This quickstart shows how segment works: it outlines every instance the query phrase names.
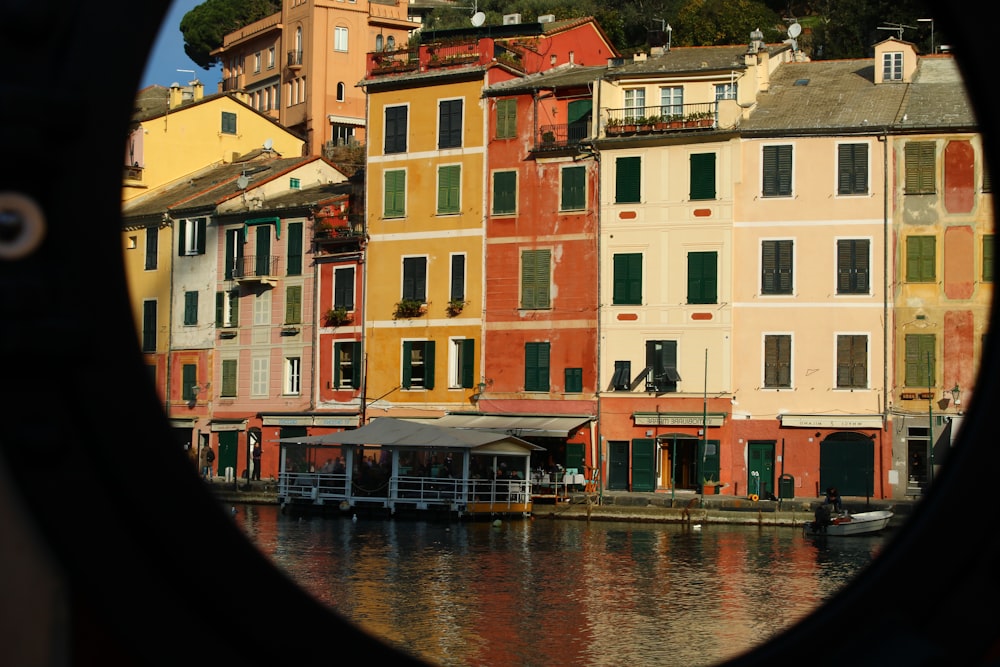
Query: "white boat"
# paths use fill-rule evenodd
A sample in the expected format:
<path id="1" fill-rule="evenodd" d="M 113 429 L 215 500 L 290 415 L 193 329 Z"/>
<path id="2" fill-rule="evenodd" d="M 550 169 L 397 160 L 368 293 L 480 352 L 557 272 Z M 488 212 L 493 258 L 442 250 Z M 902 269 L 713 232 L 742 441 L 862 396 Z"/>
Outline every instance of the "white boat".
<path id="1" fill-rule="evenodd" d="M 842 512 L 831 517 L 829 524 L 817 526 L 817 522 L 806 522 L 805 527 L 805 532 L 810 535 L 825 536 L 845 536 L 864 535 L 876 533 L 886 528 L 894 514 L 891 510 L 876 510 L 857 513 Z"/>

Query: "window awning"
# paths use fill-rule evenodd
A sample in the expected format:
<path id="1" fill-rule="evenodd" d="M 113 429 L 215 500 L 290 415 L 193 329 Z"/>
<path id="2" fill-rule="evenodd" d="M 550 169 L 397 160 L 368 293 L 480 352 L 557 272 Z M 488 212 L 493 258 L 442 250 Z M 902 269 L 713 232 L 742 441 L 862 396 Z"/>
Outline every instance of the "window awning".
<path id="1" fill-rule="evenodd" d="M 590 422 L 594 418 L 587 416 L 533 416 L 454 414 L 433 420 L 434 425 L 462 428 L 485 430 L 524 437 L 568 437 L 571 431 L 584 424 Z"/>

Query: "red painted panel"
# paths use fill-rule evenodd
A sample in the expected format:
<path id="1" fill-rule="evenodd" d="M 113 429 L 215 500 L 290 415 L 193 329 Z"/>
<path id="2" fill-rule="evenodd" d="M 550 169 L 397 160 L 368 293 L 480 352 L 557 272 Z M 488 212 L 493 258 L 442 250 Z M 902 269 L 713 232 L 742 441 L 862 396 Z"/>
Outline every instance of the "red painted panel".
<path id="1" fill-rule="evenodd" d="M 943 347 L 942 379 L 944 388 L 949 389 L 956 385 L 966 389 L 972 384 L 976 374 L 973 355 L 976 335 L 974 316 L 971 310 L 947 311 L 944 316 L 944 327 L 945 343 Z"/>
<path id="2" fill-rule="evenodd" d="M 711 313 L 691 313 L 691 320 L 713 320 L 713 314 Z"/>
<path id="3" fill-rule="evenodd" d="M 711 217 L 712 213 L 711 209 L 695 209 L 693 213 L 695 217 Z"/>
<path id="4" fill-rule="evenodd" d="M 634 219 L 637 215 L 635 211 L 622 211 L 618 213 L 620 219 Z"/>
<path id="5" fill-rule="evenodd" d="M 634 321 L 638 319 L 637 314 L 633 313 L 621 313 L 617 315 L 617 319 L 621 321 Z"/>
<path id="6" fill-rule="evenodd" d="M 943 252 L 944 266 L 944 287 L 945 295 L 950 299 L 968 299 L 972 297 L 975 279 L 975 240 L 974 231 L 971 226 L 955 226 L 946 228 L 944 235 L 944 248 Z"/>
<path id="7" fill-rule="evenodd" d="M 975 152 L 969 141 L 950 141 L 947 145 L 944 152 L 944 172 L 945 208 L 952 213 L 966 213 L 971 211 L 973 206 L 975 190 Z"/>

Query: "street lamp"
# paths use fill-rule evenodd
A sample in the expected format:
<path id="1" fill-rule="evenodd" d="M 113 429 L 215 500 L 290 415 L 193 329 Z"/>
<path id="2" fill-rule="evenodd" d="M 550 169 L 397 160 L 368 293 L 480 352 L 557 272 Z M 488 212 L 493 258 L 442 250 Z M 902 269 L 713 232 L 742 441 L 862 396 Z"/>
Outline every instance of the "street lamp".
<path id="1" fill-rule="evenodd" d="M 934 18 L 918 18 L 917 21 L 920 22 L 929 22 L 931 25 L 931 54 L 935 53 L 934 34 Z"/>
<path id="2" fill-rule="evenodd" d="M 956 383 L 952 389 L 948 391 L 951 395 L 954 405 L 960 405 L 960 401 L 961 391 L 959 387 Z"/>

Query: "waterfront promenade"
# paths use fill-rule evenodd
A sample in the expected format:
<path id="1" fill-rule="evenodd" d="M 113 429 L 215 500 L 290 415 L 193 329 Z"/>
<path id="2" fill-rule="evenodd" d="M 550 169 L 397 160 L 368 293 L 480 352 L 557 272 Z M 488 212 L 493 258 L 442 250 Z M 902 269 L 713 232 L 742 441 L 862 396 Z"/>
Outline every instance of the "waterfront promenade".
<path id="1" fill-rule="evenodd" d="M 813 519 L 816 506 L 822 502 L 822 498 L 805 497 L 770 501 L 723 495 L 704 495 L 685 490 L 673 492 L 636 493 L 617 491 L 594 493 L 570 492 L 567 500 L 534 503 L 532 515 L 535 519 L 597 520 L 612 521 L 713 524 L 800 526 Z M 247 504 L 278 504 L 276 483 L 271 481 L 254 481 L 248 486 L 245 479 L 235 484 L 218 478 L 211 485 L 214 493 L 224 502 Z M 843 497 L 844 508 L 852 512 L 881 509 L 893 510 L 894 514 L 890 527 L 898 526 L 911 515 L 920 499 L 870 499 L 863 497 Z"/>

